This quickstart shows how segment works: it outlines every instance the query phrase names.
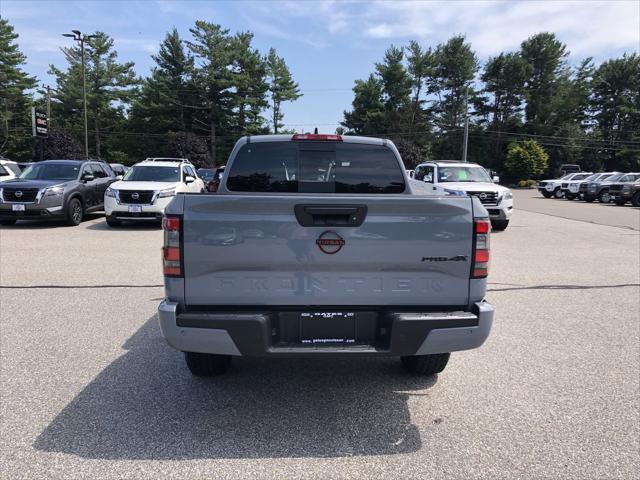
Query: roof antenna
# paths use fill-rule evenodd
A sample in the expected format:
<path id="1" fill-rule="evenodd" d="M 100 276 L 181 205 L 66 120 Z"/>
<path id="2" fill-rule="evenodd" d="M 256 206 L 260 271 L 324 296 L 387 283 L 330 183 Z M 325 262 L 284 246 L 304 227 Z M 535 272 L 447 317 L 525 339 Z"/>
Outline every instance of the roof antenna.
<path id="1" fill-rule="evenodd" d="M 318 129 L 319 128 L 315 127 L 314 132 L 314 134 L 318 134 Z"/>

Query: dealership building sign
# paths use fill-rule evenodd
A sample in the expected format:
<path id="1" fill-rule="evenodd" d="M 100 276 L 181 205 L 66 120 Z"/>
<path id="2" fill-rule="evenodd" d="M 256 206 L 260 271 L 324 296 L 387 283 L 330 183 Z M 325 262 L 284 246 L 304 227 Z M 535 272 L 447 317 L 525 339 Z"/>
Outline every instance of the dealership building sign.
<path id="1" fill-rule="evenodd" d="M 33 136 L 38 137 L 48 137 L 48 118 L 46 113 L 39 111 L 32 107 L 32 130 Z"/>

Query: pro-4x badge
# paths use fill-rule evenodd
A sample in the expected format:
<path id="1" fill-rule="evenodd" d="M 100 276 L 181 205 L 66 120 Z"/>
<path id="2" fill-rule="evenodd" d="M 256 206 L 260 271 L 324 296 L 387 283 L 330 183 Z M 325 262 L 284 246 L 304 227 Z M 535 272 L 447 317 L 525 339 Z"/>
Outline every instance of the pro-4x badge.
<path id="1" fill-rule="evenodd" d="M 341 249 L 346 243 L 344 239 L 334 231 L 324 231 L 319 237 L 316 241 L 316 243 L 322 252 L 326 254 L 334 254 L 341 250 Z"/>
<path id="2" fill-rule="evenodd" d="M 468 260 L 468 256 L 464 255 L 457 255 L 449 257 L 440 256 L 426 257 L 422 257 L 422 262 L 444 262 L 448 261 L 459 262 L 465 262 Z"/>

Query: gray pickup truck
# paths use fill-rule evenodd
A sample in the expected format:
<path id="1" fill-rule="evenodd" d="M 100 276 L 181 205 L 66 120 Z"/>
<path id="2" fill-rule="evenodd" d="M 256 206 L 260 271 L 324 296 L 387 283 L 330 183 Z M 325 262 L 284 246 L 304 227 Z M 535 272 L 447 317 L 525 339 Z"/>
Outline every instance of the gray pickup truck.
<path id="1" fill-rule="evenodd" d="M 185 353 L 187 366 L 194 375 L 204 376 L 225 373 L 233 356 L 287 356 L 371 355 L 400 357 L 404 368 L 414 374 L 430 375 L 444 370 L 451 352 L 479 347 L 490 333 L 494 308 L 484 301 L 489 253 L 490 222 L 487 211 L 475 196 L 435 196 L 407 176 L 401 158 L 392 142 L 380 139 L 332 135 L 299 134 L 243 137 L 235 144 L 217 194 L 178 194 L 165 210 L 163 260 L 166 297 L 158 307 L 161 332 L 170 345 Z"/>

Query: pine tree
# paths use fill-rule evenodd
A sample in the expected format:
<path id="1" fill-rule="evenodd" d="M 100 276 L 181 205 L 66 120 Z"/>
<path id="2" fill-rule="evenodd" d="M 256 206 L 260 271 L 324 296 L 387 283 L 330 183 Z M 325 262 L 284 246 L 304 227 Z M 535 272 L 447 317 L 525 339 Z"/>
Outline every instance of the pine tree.
<path id="1" fill-rule="evenodd" d="M 31 151 L 31 131 L 30 127 L 31 117 L 29 113 L 32 97 L 28 91 L 36 87 L 36 79 L 28 75 L 21 68 L 26 62 L 26 58 L 20 51 L 16 42 L 18 36 L 7 20 L 0 17 L 0 154 L 16 159 L 22 160 L 29 159 Z"/>
<path id="2" fill-rule="evenodd" d="M 302 96 L 298 84 L 294 81 L 289 69 L 284 59 L 278 56 L 275 49 L 271 48 L 266 59 L 267 65 L 268 89 L 271 103 L 273 131 L 277 134 L 279 129 L 283 127 L 282 121 L 284 116 L 281 109 L 283 102 L 296 100 Z"/>
<path id="3" fill-rule="evenodd" d="M 133 62 L 118 63 L 118 53 L 114 48 L 114 41 L 104 32 L 97 32 L 85 44 L 85 64 L 87 96 L 87 108 L 89 128 L 93 130 L 94 151 L 97 158 L 101 158 L 103 154 L 103 131 L 122 129 L 125 118 L 126 108 L 130 103 L 140 81 L 135 75 Z M 81 51 L 79 46 L 61 48 L 69 67 L 64 71 L 51 65 L 49 73 L 55 75 L 57 84 L 56 103 L 56 118 L 60 118 L 64 125 L 74 131 L 79 138 L 83 135 L 82 124 L 83 101 L 82 88 Z"/>

